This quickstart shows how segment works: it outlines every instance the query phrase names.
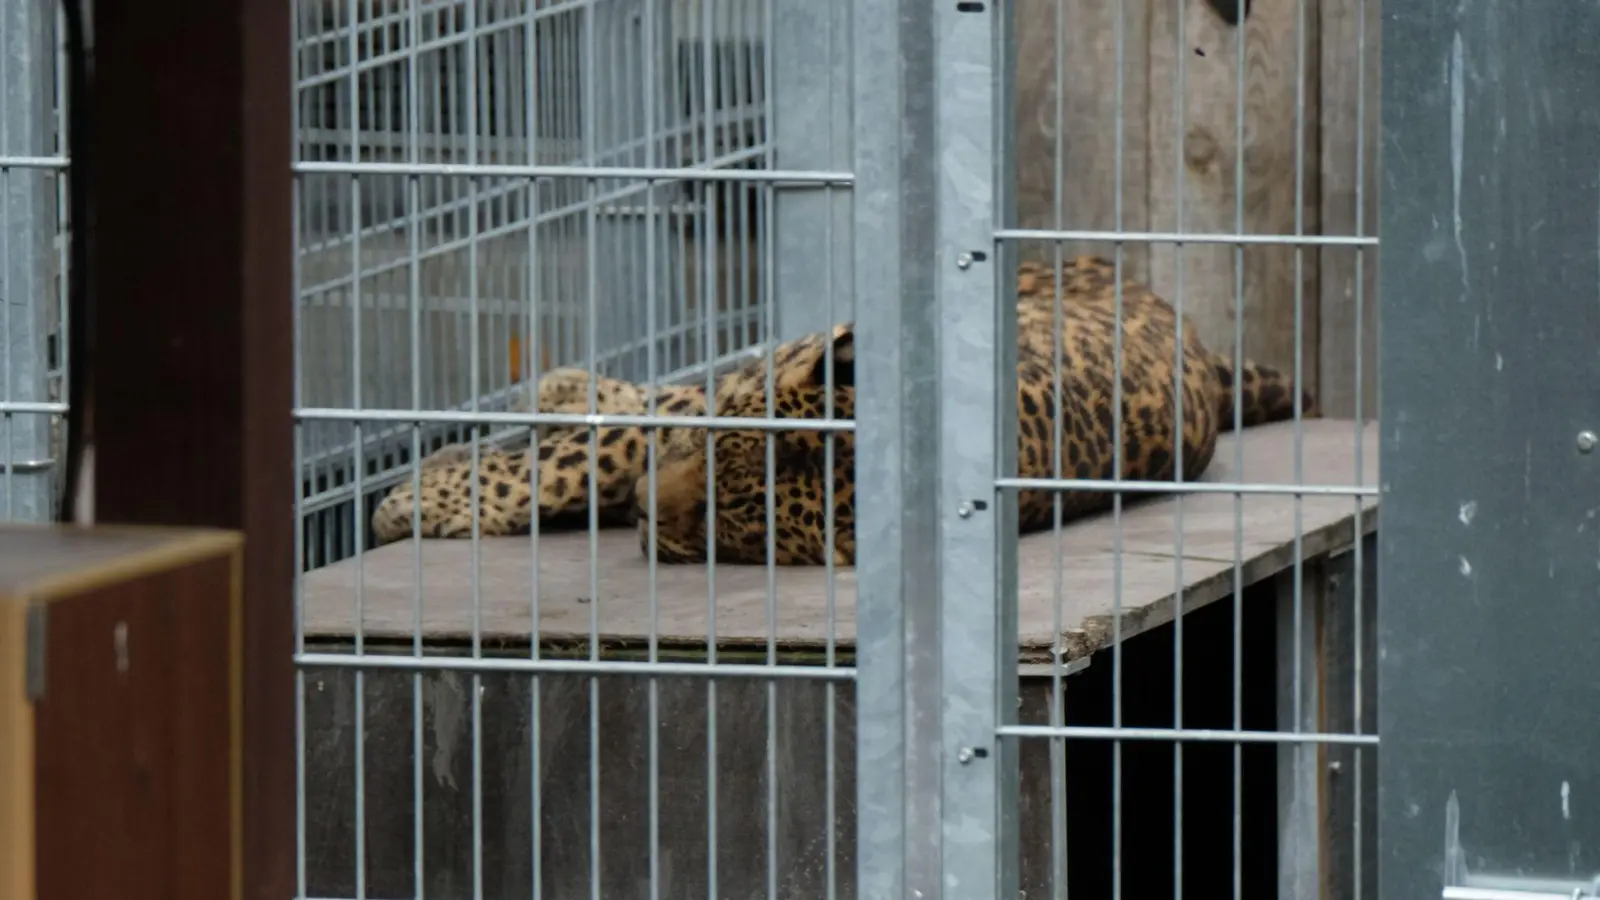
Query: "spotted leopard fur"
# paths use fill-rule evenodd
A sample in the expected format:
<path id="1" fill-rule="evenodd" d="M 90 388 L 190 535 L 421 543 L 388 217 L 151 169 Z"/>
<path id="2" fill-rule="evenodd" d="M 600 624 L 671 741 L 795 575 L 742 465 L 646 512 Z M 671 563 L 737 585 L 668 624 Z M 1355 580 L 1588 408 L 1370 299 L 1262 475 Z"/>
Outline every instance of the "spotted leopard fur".
<path id="1" fill-rule="evenodd" d="M 411 536 L 415 517 L 424 537 L 460 537 L 472 534 L 471 485 L 478 481 L 480 535 L 526 534 L 536 509 L 542 525 L 587 524 L 590 495 L 598 500 L 597 518 L 605 525 L 635 524 L 648 555 L 652 518 L 657 559 L 665 563 L 695 563 L 707 558 L 706 428 L 659 427 L 654 511 L 647 510 L 647 436 L 641 428 L 545 429 L 534 451 L 483 451 L 475 472 L 463 447 L 448 447 L 423 461 L 419 494 L 408 479 L 381 503 L 371 522 L 380 543 Z M 1111 479 L 1114 453 L 1113 372 L 1116 278 L 1109 260 L 1081 256 L 1058 269 L 1025 262 L 1018 272 L 1018 475 L 1050 478 L 1058 452 L 1063 476 L 1084 479 Z M 1288 374 L 1247 360 L 1237 380 L 1231 355 L 1211 353 L 1187 320 L 1182 336 L 1182 424 L 1175 430 L 1177 317 L 1171 305 L 1133 279 L 1122 280 L 1122 478 L 1171 481 L 1180 455 L 1185 481 L 1199 478 L 1211 461 L 1219 433 L 1233 429 L 1234 385 L 1239 381 L 1244 426 L 1293 418 L 1294 386 Z M 825 466 L 825 432 L 813 428 L 774 431 L 774 558 L 778 565 L 819 565 L 826 561 L 825 479 L 833 481 L 834 564 L 855 563 L 854 442 L 849 431 L 835 434 L 831 471 Z M 713 439 L 716 492 L 714 543 L 718 562 L 763 564 L 768 552 L 765 431 L 717 430 Z M 849 323 L 781 345 L 773 351 L 772 374 L 776 418 L 821 419 L 824 414 L 824 358 L 832 344 L 835 418 L 854 418 L 854 331 Z M 656 413 L 684 417 L 767 418 L 765 358 L 719 377 L 710 405 L 703 386 L 665 386 L 655 392 Z M 583 371 L 563 369 L 546 374 L 539 383 L 537 406 L 542 411 L 588 412 L 588 377 Z M 600 413 L 644 414 L 651 395 L 638 385 L 601 377 L 595 386 Z M 1049 527 L 1054 519 L 1050 491 L 1019 492 L 1019 529 L 1024 533 Z M 1061 494 L 1064 519 L 1078 518 L 1110 507 L 1112 494 L 1102 491 L 1068 491 Z M 1057 296 L 1061 298 L 1061 389 L 1054 377 Z M 1302 417 L 1318 416 L 1312 396 L 1301 393 Z"/>

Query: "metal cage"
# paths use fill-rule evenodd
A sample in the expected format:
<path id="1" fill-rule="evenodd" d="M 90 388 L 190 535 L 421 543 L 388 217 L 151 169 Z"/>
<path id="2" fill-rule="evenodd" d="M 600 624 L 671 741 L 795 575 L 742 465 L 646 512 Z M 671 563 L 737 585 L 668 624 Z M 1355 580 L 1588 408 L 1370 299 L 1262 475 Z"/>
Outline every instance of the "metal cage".
<path id="1" fill-rule="evenodd" d="M 1377 0 L 1236 4 L 1206 0 L 949 0 L 298 0 L 294 5 L 295 340 L 298 893 L 301 897 L 540 896 L 936 897 L 1151 893 L 1361 897 L 1376 890 L 1377 421 L 1375 231 Z M 761 443 L 766 480 L 737 498 L 774 556 L 780 514 L 819 530 L 827 547 L 806 565 L 720 563 L 715 539 L 692 566 L 659 563 L 660 515 L 608 534 L 596 504 L 560 527 L 540 517 L 538 483 L 529 481 L 527 533 L 488 534 L 476 511 L 468 536 L 378 542 L 371 518 L 390 491 L 421 490 L 425 465 L 455 466 L 474 511 L 500 498 L 485 460 L 524 459 L 531 480 L 553 435 L 583 435 L 587 490 L 601 484 L 600 434 L 670 430 L 704 440 L 703 531 L 718 530 L 716 455 Z M 59 82 L 49 25 L 26 0 L 0 0 L 0 71 L 0 298 L 5 299 L 0 365 L 0 513 L 44 518 L 60 397 L 62 207 Z M 1087 369 L 1127 362 L 1074 357 L 1052 330 L 1051 394 L 1020 339 L 1019 290 L 1065 319 L 1064 295 L 1116 298 L 1108 332 L 1129 340 L 1122 304 L 1142 284 L 1166 299 L 1230 374 L 1252 357 L 1293 378 L 1292 414 L 1219 436 L 1204 473 L 1125 469 L 1128 424 L 1158 430 L 1113 372 L 1089 422 L 1029 422 Z M 1018 508 L 1031 497 L 1113 495 L 1106 513 L 1022 531 Z M 1068 427 L 1115 432 L 1107 475 L 1059 453 Z M 584 411 L 540 409 L 540 380 L 560 369 L 587 379 Z M 773 474 L 816 448 L 818 497 L 781 493 Z M 1085 289 L 1060 275 L 1066 260 L 1088 251 L 1108 257 L 1112 273 Z M 600 410 L 600 377 L 639 387 L 647 410 Z M 658 410 L 664 388 L 701 390 L 707 419 Z M 776 373 L 783 344 L 812 335 L 817 368 Z M 853 325 L 853 358 L 842 368 L 830 327 Z M 1240 420 L 1251 389 L 1228 375 L 1228 411 Z M 824 412 L 777 403 L 798 380 Z M 854 519 L 848 554 L 838 550 L 840 494 Z M 658 508 L 664 489 L 652 467 L 638 503 Z M 716 402 L 740 370 L 748 405 Z M 839 377 L 852 378 L 854 416 L 839 414 Z M 806 435 L 805 452 L 773 450 L 783 433 Z M 1310 418 L 1300 387 L 1314 388 L 1323 421 Z"/>
<path id="2" fill-rule="evenodd" d="M 618 170 L 681 169 L 733 170 L 771 168 L 767 30 L 760 6 L 747 3 L 648 3 L 643 0 L 394 3 L 326 2 L 297 4 L 298 154 L 305 173 L 298 184 L 300 404 L 316 408 L 503 410 L 516 407 L 525 374 L 592 361 L 597 372 L 642 381 L 652 351 L 665 378 L 684 378 L 753 344 L 767 298 L 760 275 L 770 229 L 767 193 L 745 182 L 698 185 L 682 179 L 384 176 L 383 163 L 445 167 L 536 166 Z M 314 567 L 350 556 L 379 493 L 402 480 L 414 453 L 408 428 L 363 428 L 359 449 L 347 424 L 308 421 L 302 429 L 306 566 Z M 431 424 L 420 433 L 423 454 L 479 431 Z M 367 163 L 369 175 L 317 174 L 316 163 Z M 700 302 L 717 304 L 712 316 L 701 316 Z"/>

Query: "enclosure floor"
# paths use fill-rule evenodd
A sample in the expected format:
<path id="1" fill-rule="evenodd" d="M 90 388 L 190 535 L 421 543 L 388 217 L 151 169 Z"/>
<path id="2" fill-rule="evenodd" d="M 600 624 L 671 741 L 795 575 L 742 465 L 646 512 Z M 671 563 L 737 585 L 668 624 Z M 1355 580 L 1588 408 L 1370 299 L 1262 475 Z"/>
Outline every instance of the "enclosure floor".
<path id="1" fill-rule="evenodd" d="M 654 631 L 664 646 L 705 647 L 714 578 L 715 632 L 721 650 L 764 649 L 771 633 L 785 652 L 803 654 L 826 646 L 830 599 L 826 568 L 777 568 L 772 598 L 765 566 L 723 566 L 657 566 L 652 611 L 650 572 L 632 528 L 600 531 L 593 560 L 587 533 L 541 534 L 537 540 L 537 603 L 541 643 L 585 647 L 594 633 L 609 650 L 642 649 Z M 1297 506 L 1294 496 L 1203 493 L 1182 496 L 1182 565 L 1177 558 L 1179 498 L 1167 494 L 1126 501 L 1121 516 L 1121 609 L 1124 638 L 1172 620 L 1179 577 L 1186 611 L 1232 594 L 1236 558 L 1247 586 L 1294 566 Z M 306 574 L 303 587 L 306 640 L 313 642 L 348 642 L 358 606 L 365 640 L 411 639 L 419 611 L 424 640 L 431 642 L 470 641 L 473 631 L 473 547 L 468 540 L 405 540 Z M 1081 658 L 1110 643 L 1117 596 L 1118 529 L 1109 513 L 1022 538 L 1019 547 L 1019 631 L 1023 661 L 1047 661 L 1055 632 L 1059 556 L 1061 638 L 1067 659 Z M 533 537 L 485 538 L 478 552 L 476 586 L 480 601 L 479 632 L 486 650 L 527 649 L 535 599 Z M 1203 482 L 1295 484 L 1295 425 L 1281 422 L 1222 438 Z M 1356 485 L 1356 422 L 1318 419 L 1304 423 L 1301 484 Z M 1309 559 L 1349 545 L 1354 541 L 1356 500 L 1348 496 L 1305 496 L 1299 504 L 1300 557 Z M 840 567 L 833 574 L 832 606 L 836 647 L 848 652 L 855 636 L 856 572 Z M 1377 427 L 1369 422 L 1362 431 L 1361 483 L 1377 485 Z M 1361 531 L 1374 531 L 1376 497 L 1362 497 Z M 1236 502 L 1242 505 L 1242 533 L 1236 547 Z M 1243 469 L 1235 467 L 1235 441 L 1243 442 Z"/>

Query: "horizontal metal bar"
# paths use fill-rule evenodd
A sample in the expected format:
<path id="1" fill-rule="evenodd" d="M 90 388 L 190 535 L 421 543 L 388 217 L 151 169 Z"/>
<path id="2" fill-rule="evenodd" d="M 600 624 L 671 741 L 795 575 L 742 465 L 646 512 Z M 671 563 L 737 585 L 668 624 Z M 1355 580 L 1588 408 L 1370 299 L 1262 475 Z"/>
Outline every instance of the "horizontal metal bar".
<path id="1" fill-rule="evenodd" d="M 0 169 L 7 169 L 11 168 L 61 170 L 69 168 L 70 162 L 68 157 L 10 156 L 0 155 Z"/>
<path id="2" fill-rule="evenodd" d="M 1302 743 L 1378 745 L 1378 735 L 1304 732 L 1277 732 L 1244 730 L 1074 726 L 1056 726 L 1014 725 L 997 728 L 997 734 L 1008 737 L 1179 741 L 1221 743 Z"/>
<path id="3" fill-rule="evenodd" d="M 580 12 L 587 7 L 600 5 L 605 0 L 569 0 L 537 8 L 530 14 L 503 19 L 498 23 L 478 24 L 473 31 L 458 31 L 446 37 L 419 42 L 407 49 L 393 52 L 398 61 L 404 61 L 414 53 L 419 56 L 427 52 L 453 47 L 500 32 L 522 29 L 530 20 L 535 22 L 565 14 Z M 354 31 L 357 38 L 369 38 L 389 26 L 406 24 L 410 16 L 409 9 L 396 13 L 367 15 L 353 25 L 338 25 L 295 40 L 295 49 L 300 52 L 315 52 L 331 45 L 345 46 Z M 350 68 L 347 64 L 338 73 L 346 78 Z M 382 57 L 367 57 L 360 62 L 365 63 Z M 309 78 L 298 83 L 302 87 L 309 83 Z"/>
<path id="4" fill-rule="evenodd" d="M 530 14 L 504 19 L 497 23 L 478 23 L 469 31 L 461 31 L 427 40 L 421 40 L 405 48 L 363 58 L 354 64 L 304 77 L 298 81 L 297 88 L 302 89 L 330 84 L 349 79 L 351 75 L 409 62 L 418 57 L 467 44 L 473 41 L 483 41 L 500 33 L 524 30 L 530 21 L 534 22 L 578 11 L 587 5 L 597 5 L 601 0 L 584 0 L 584 2 L 537 9 Z M 356 24 L 358 36 L 369 37 L 386 25 L 403 24 L 408 14 L 402 13 L 384 17 L 374 17 Z M 335 40 L 326 32 L 302 40 L 300 44 L 336 44 L 348 39 L 350 27 L 336 28 L 339 38 Z M 296 47 L 302 50 L 312 48 Z"/>
<path id="5" fill-rule="evenodd" d="M 530 221 L 526 218 L 491 228 L 479 230 L 475 235 L 435 244 L 420 252 L 416 259 L 422 261 L 453 254 L 490 239 L 525 232 L 533 224 L 545 224 L 567 219 L 596 207 L 608 215 L 617 215 L 606 204 L 648 191 L 650 185 L 637 185 L 613 190 L 593 198 L 541 211 Z M 431 207 L 419 215 L 428 220 L 445 220 L 464 211 L 472 204 L 472 200 L 456 199 Z M 302 256 L 344 249 L 353 245 L 355 239 L 345 230 L 338 239 L 317 241 L 303 246 L 300 252 Z M 707 162 L 708 167 L 730 165 L 760 157 L 770 149 L 767 144 L 727 154 Z M 362 268 L 360 275 L 365 279 L 408 269 L 414 261 L 408 257 Z M 524 190 L 525 184 L 480 189 L 477 199 L 480 206 Z M 404 233 L 409 224 L 397 220 L 363 228 L 360 238 Z M 349 273 L 302 288 L 301 295 L 349 286 L 355 278 Z M 655 212 L 659 217 L 672 210 L 664 204 L 656 204 Z M 687 204 L 691 212 L 700 204 Z"/>
<path id="6" fill-rule="evenodd" d="M 1586 880 L 1580 879 L 1542 877 L 1487 871 L 1472 871 L 1461 876 L 1462 887 L 1511 891 L 1523 893 L 1555 893 L 1570 897 L 1575 890 L 1591 893 L 1600 892 L 1600 874 Z"/>
<path id="7" fill-rule="evenodd" d="M 1561 893 L 1524 891 L 1501 889 L 1450 886 L 1443 889 L 1442 896 L 1443 900 L 1576 900 L 1585 900 L 1596 895 L 1582 891 Z"/>
<path id="8" fill-rule="evenodd" d="M 295 664 L 304 668 L 318 667 L 399 670 L 410 672 L 425 671 L 448 671 L 484 674 L 544 674 L 621 675 L 659 677 L 698 677 L 851 681 L 856 675 L 853 667 L 844 667 L 702 663 L 598 661 L 548 659 L 526 659 L 320 653 L 301 653 L 294 657 Z"/>
<path id="9" fill-rule="evenodd" d="M 657 381 L 658 385 L 695 384 L 703 380 L 704 371 L 710 367 L 716 376 L 751 360 L 763 358 L 766 352 L 764 345 L 756 345 L 708 362 L 696 363 L 669 373 Z M 303 498 L 300 507 L 301 518 L 349 502 L 355 495 L 355 487 L 352 481 Z M 311 471 L 330 466 L 339 467 L 349 466 L 354 451 L 354 444 L 347 443 L 332 449 L 323 449 L 303 461 L 304 470 Z M 409 448 L 410 428 L 396 427 L 366 434 L 363 444 L 368 454 L 396 447 L 396 441 L 406 440 Z M 369 494 L 385 490 L 413 477 L 410 465 L 402 465 L 389 471 L 363 478 L 363 492 Z M 491 446 L 517 435 L 516 429 L 500 431 L 481 440 L 492 450 L 502 450 L 506 448 Z M 482 396 L 479 401 L 486 404 L 496 402 L 508 396 L 507 390 Z"/>
<path id="10" fill-rule="evenodd" d="M 606 160 L 619 157 L 636 157 L 648 147 L 657 147 L 662 157 L 671 158 L 675 149 L 686 153 L 685 148 L 696 143 L 706 127 L 734 128 L 759 125 L 763 118 L 757 104 L 747 103 L 725 109 L 678 124 L 660 128 L 653 134 L 620 140 L 597 149 L 592 159 L 586 155 L 581 137 L 539 137 L 538 151 L 545 164 L 600 165 Z M 404 130 L 388 130 L 371 127 L 357 131 L 356 139 L 366 153 L 409 153 L 414 148 L 422 158 L 465 154 L 463 135 L 444 132 L 414 137 Z M 526 157 L 528 141 L 526 136 L 493 136 L 478 134 L 476 143 L 480 159 L 491 159 L 498 155 Z M 311 125 L 302 127 L 297 134 L 299 141 L 309 144 L 337 145 L 341 150 L 349 147 L 350 129 Z M 711 161 L 701 160 L 694 165 L 710 165 Z"/>
<path id="11" fill-rule="evenodd" d="M 994 234 L 995 240 L 1080 241 L 1126 243 L 1220 244 L 1241 245 L 1378 247 L 1378 238 L 1365 236 L 1248 234 L 1228 233 L 1106 231 L 1082 230 L 1014 229 L 997 229 Z"/>
<path id="12" fill-rule="evenodd" d="M 0 401 L 0 415 L 23 414 L 65 415 L 68 410 L 68 404 L 62 403 L 11 401 Z"/>
<path id="13" fill-rule="evenodd" d="M 47 471 L 55 467 L 56 461 L 52 459 L 39 459 L 8 461 L 0 459 L 0 473 L 8 472 L 21 473 Z"/>
<path id="14" fill-rule="evenodd" d="M 730 417 L 661 416 L 610 414 L 539 413 L 391 410 L 363 410 L 328 408 L 301 408 L 293 413 L 301 421 L 440 423 L 512 425 L 550 425 L 571 427 L 708 428 L 718 430 L 786 430 L 832 432 L 854 432 L 855 426 L 852 420 L 770 419 Z"/>
<path id="15" fill-rule="evenodd" d="M 1367 497 L 1379 495 L 1379 489 L 1375 486 L 1204 482 L 1122 481 L 1103 479 L 1059 479 L 1008 477 L 995 480 L 998 489 L 1059 491 L 1074 490 L 1139 493 L 1228 494 Z"/>
<path id="16" fill-rule="evenodd" d="M 705 370 L 709 368 L 716 377 L 766 355 L 765 345 L 755 345 L 708 361 L 699 362 L 668 372 L 654 382 L 655 386 L 703 384 Z M 414 424 L 408 420 L 398 426 L 365 433 L 363 442 L 366 453 L 381 452 L 395 448 L 394 441 L 404 440 L 408 449 L 411 428 L 405 427 Z M 354 443 L 346 442 L 331 448 L 324 447 L 308 454 L 302 462 L 306 468 L 331 464 L 337 466 L 348 465 L 355 450 Z M 491 406 L 509 402 L 515 394 L 522 394 L 525 384 L 490 392 L 479 396 L 479 406 Z M 308 505 L 337 493 L 348 498 L 353 492 L 353 485 L 345 485 L 325 492 L 305 501 Z M 490 442 L 503 441 L 518 433 L 516 426 L 526 427 L 526 423 L 518 422 L 511 427 L 483 440 Z M 469 403 L 457 403 L 448 408 L 460 411 L 469 418 L 476 414 L 469 412 Z M 398 478 L 410 479 L 409 466 L 402 466 L 390 474 Z M 657 337 L 676 335 L 682 329 L 674 328 L 660 333 Z M 572 363 L 573 368 L 586 368 L 586 361 Z M 370 486 L 378 483 L 369 475 L 365 483 Z M 610 359 L 613 354 L 601 355 L 601 361 Z M 738 319 L 746 314 L 727 314 Z M 454 419 L 442 424 L 455 424 Z"/>
<path id="17" fill-rule="evenodd" d="M 296 174 L 321 174 L 474 177 L 620 179 L 681 180 L 759 183 L 782 182 L 849 185 L 854 183 L 854 173 L 843 172 L 792 170 L 716 169 L 696 167 L 606 167 L 534 165 L 347 162 L 343 161 L 308 161 L 294 163 L 291 168 Z"/>

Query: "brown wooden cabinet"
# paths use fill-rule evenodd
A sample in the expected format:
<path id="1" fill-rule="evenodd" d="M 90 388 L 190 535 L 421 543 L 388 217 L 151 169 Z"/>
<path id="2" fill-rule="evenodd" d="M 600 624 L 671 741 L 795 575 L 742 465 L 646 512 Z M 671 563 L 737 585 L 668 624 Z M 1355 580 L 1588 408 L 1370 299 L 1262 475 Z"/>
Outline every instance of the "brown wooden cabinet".
<path id="1" fill-rule="evenodd" d="M 140 527 L 88 528 L 0 525 L 0 897 L 39 900 L 116 897 L 120 900 L 215 900 L 241 896 L 241 539 L 234 532 Z"/>

